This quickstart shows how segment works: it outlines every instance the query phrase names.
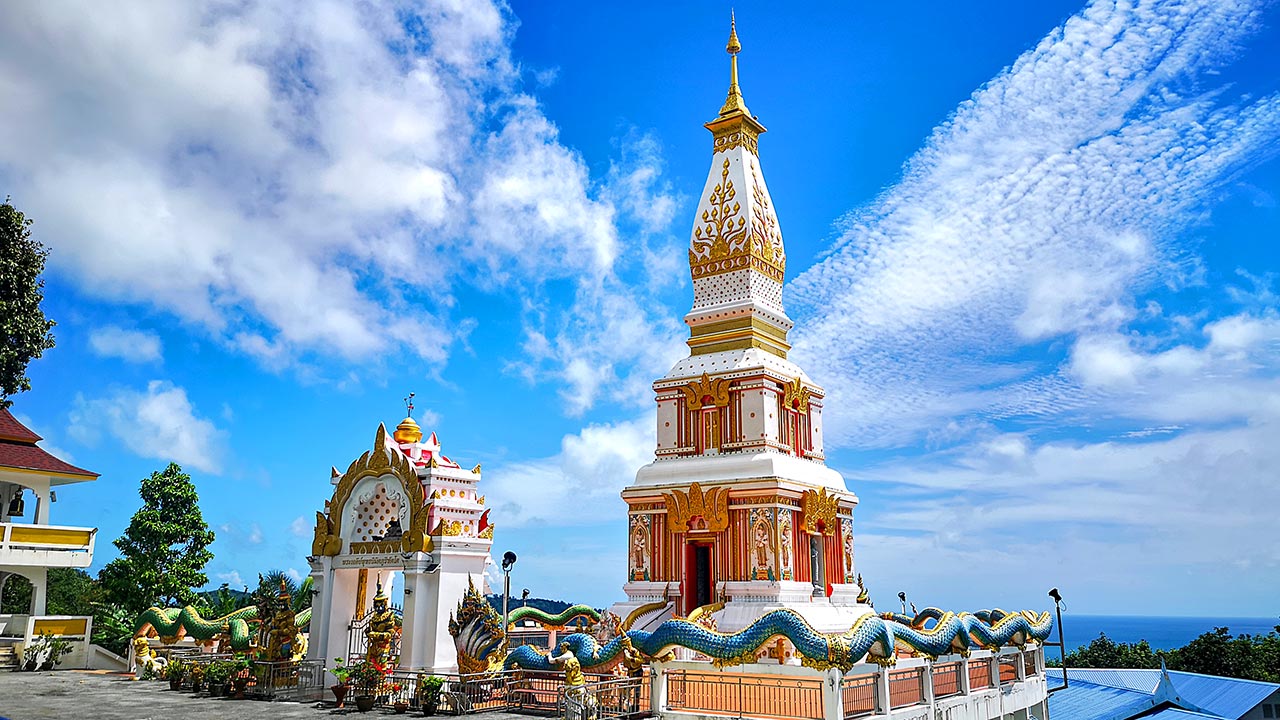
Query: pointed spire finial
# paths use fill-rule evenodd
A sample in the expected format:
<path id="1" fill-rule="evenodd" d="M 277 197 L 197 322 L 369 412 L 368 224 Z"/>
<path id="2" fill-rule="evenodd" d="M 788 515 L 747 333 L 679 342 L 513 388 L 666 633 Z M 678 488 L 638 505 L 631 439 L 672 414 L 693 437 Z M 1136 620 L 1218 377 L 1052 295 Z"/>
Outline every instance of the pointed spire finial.
<path id="1" fill-rule="evenodd" d="M 731 32 L 725 49 L 731 57 L 731 81 L 727 99 L 719 114 L 722 118 L 738 112 L 750 115 L 741 93 L 738 82 L 737 56 L 741 49 L 741 44 L 736 33 L 736 19 L 731 9 Z"/>
<path id="2" fill-rule="evenodd" d="M 414 408 L 413 399 L 416 393 L 410 392 L 408 396 L 404 398 L 407 410 L 407 416 L 410 417 L 412 416 L 412 412 Z"/>

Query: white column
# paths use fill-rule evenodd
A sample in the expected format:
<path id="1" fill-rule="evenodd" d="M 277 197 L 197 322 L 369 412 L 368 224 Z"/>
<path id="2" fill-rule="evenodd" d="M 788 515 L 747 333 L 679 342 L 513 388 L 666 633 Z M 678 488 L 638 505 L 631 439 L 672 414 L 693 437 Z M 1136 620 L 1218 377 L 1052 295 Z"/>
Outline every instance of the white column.
<path id="1" fill-rule="evenodd" d="M 42 615 L 46 614 L 47 590 L 47 569 L 42 567 L 31 568 L 26 576 L 30 580 L 32 585 L 31 608 L 30 613 L 33 615 Z"/>
<path id="2" fill-rule="evenodd" d="M 50 499 L 50 487 L 48 479 L 44 478 L 44 482 L 43 487 L 33 487 L 33 491 L 37 497 L 37 501 L 33 523 L 39 525 L 48 525 L 49 521 L 51 500 Z"/>
<path id="3" fill-rule="evenodd" d="M 971 693 L 970 681 L 968 669 L 969 669 L 969 659 L 963 656 L 960 661 L 960 667 L 959 688 L 962 695 L 967 696 Z"/>
<path id="4" fill-rule="evenodd" d="M 313 582 L 312 613 L 312 620 L 309 626 L 307 659 L 314 661 L 318 660 L 330 664 L 334 656 L 326 656 L 329 627 L 327 609 L 330 601 L 331 587 L 329 580 L 332 573 L 330 568 L 331 558 L 312 556 L 307 559 L 311 569 L 310 576 Z"/>
<path id="5" fill-rule="evenodd" d="M 355 611 L 358 571 L 357 569 L 329 569 L 330 580 L 323 622 L 327 623 L 327 636 L 324 657 L 330 661 L 334 658 L 348 656 L 348 633 Z M 333 558 L 325 558 L 332 568 Z"/>
<path id="6" fill-rule="evenodd" d="M 407 670 L 416 670 L 431 666 L 435 629 L 437 597 L 431 573 L 427 569 L 432 562 L 431 555 L 419 552 L 414 554 L 404 565 L 404 611 L 399 668 Z"/>

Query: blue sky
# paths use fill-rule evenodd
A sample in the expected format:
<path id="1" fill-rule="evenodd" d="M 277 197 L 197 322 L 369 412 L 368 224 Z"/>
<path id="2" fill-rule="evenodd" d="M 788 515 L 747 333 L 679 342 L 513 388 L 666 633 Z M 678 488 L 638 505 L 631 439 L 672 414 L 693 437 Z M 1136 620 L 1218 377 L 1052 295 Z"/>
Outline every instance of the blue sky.
<path id="1" fill-rule="evenodd" d="M 101 527 L 98 567 L 137 506 L 137 480 L 174 459 L 193 475 L 217 538 L 211 581 L 237 584 L 273 567 L 304 571 L 313 513 L 329 495 L 329 466 L 344 467 L 370 444 L 378 422 L 397 423 L 408 391 L 454 460 L 482 464 L 500 549 L 521 554 L 513 584 L 537 594 L 602 605 L 621 597 L 624 563 L 621 489 L 652 455 L 651 381 L 684 354 L 682 317 L 692 298 L 683 251 L 711 153 L 705 123 L 720 108 L 727 84 L 727 7 L 719 4 L 459 3 L 403 5 L 213 3 L 113 9 L 46 4 L 0 8 L 0 189 L 37 221 L 36 234 L 51 250 L 45 311 L 58 321 L 58 347 L 30 368 L 34 388 L 14 406 L 55 451 L 103 477 L 59 494 L 54 521 Z M 1280 225 L 1280 8 L 1266 2 L 806 4 L 738 3 L 743 95 L 765 126 L 761 159 L 790 257 L 785 303 L 797 322 L 794 357 L 828 390 L 828 457 L 861 499 L 856 518 L 859 569 L 882 604 L 904 589 L 919 606 L 1041 608 L 1056 584 L 1075 612 L 1244 616 L 1277 615 L 1280 352 L 1276 238 Z"/>

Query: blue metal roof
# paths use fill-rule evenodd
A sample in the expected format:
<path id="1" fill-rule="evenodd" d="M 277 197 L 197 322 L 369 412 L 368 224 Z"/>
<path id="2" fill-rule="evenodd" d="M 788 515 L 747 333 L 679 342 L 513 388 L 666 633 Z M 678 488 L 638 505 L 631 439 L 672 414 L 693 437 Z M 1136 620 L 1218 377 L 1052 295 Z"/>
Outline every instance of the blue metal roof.
<path id="1" fill-rule="evenodd" d="M 1054 720 L 1125 720 L 1153 707 L 1153 696 L 1148 693 L 1075 680 L 1073 673 L 1070 686 L 1049 695 L 1049 719 Z"/>
<path id="2" fill-rule="evenodd" d="M 1220 720 L 1222 716 L 1200 713 L 1173 707 L 1165 707 L 1150 714 L 1143 717 L 1143 720 L 1153 719 L 1158 720 Z"/>
<path id="3" fill-rule="evenodd" d="M 1237 720 L 1272 695 L 1280 692 L 1280 684 L 1213 676 L 1177 671 L 1169 671 L 1170 680 L 1179 695 L 1189 703 L 1215 715 L 1232 720 Z M 1072 685 L 1082 682 L 1151 694 L 1159 683 L 1161 670 L 1155 669 L 1069 669 L 1068 676 Z M 1061 669 L 1046 668 L 1046 676 L 1051 686 L 1061 682 Z"/>

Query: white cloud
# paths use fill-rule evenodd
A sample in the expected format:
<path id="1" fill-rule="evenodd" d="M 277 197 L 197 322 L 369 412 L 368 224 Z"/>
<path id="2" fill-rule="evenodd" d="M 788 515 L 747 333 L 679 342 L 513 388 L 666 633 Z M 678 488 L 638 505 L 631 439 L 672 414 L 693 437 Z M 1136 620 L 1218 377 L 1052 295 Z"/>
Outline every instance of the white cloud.
<path id="1" fill-rule="evenodd" d="M 39 223 L 55 270 L 73 276 L 82 290 L 105 299 L 158 307 L 272 368 L 314 356 L 367 364 L 395 349 L 407 349 L 432 364 L 443 364 L 471 320 L 451 317 L 457 283 L 516 286 L 515 296 L 536 296 L 547 279 L 584 278 L 589 287 L 613 276 L 621 255 L 615 205 L 638 206 L 625 193 L 593 181 L 581 156 L 565 147 L 533 98 L 524 93 L 508 47 L 516 24 L 502 3 L 456 1 L 416 6 L 394 3 L 218 3 L 90 5 L 72 13 L 41 4 L 0 7 L 0 121 L 9 139 L 0 150 L 0 179 L 23 190 L 16 199 Z M 658 226 L 670 215 L 670 203 L 651 192 L 653 178 L 628 174 L 617 181 L 657 199 L 647 217 Z M 548 359 L 544 374 L 555 377 L 568 360 L 562 354 Z"/>
<path id="2" fill-rule="evenodd" d="M 237 589 L 247 586 L 238 571 L 233 570 L 228 572 L 218 573 L 215 576 L 218 580 L 229 585 L 231 589 Z"/>
<path id="3" fill-rule="evenodd" d="M 220 473 L 226 435 L 209 420 L 199 416 L 187 396 L 185 389 L 165 381 L 153 380 L 142 391 L 120 387 L 114 388 L 102 397 L 89 400 L 78 394 L 70 416 L 72 436 L 81 442 L 93 444 L 104 434 L 114 437 L 139 456 L 174 462 L 210 473 Z"/>
<path id="4" fill-rule="evenodd" d="M 294 537 L 301 538 L 306 538 L 311 536 L 313 532 L 313 522 L 305 516 L 299 516 L 292 521 L 289 526 L 290 532 Z"/>
<path id="5" fill-rule="evenodd" d="M 156 362 L 162 360 L 162 345 L 159 337 L 156 333 L 122 328 L 112 325 L 91 329 L 89 336 L 89 344 L 94 353 L 101 357 L 108 358 L 112 357 L 135 363 Z"/>
<path id="6" fill-rule="evenodd" d="M 497 522 L 503 526 L 599 524 L 620 517 L 625 508 L 619 496 L 621 490 L 632 482 L 638 469 L 652 460 L 656 441 L 653 414 L 647 414 L 631 421 L 588 426 L 579 433 L 563 436 L 559 453 L 555 456 L 500 465 L 485 472 L 483 483 Z"/>
<path id="7" fill-rule="evenodd" d="M 1195 224 L 1239 169 L 1274 154 L 1280 138 L 1280 95 L 1228 101 L 1224 92 L 1191 92 L 1209 71 L 1233 58 L 1242 39 L 1259 24 L 1256 2 L 1236 1 L 1180 4 L 1092 4 L 1053 32 L 960 106 L 907 165 L 902 180 L 865 209 L 845 218 L 842 237 L 830 256 L 792 282 L 788 293 L 798 318 L 795 358 L 831 390 L 827 423 L 833 444 L 876 446 L 908 444 L 959 418 L 1043 417 L 1094 403 L 1099 389 L 1113 390 L 1137 382 L 1134 351 L 1148 352 L 1155 338 L 1131 339 L 1123 329 L 1140 314 L 1135 295 L 1157 285 L 1176 289 L 1200 281 L 1201 267 L 1186 249 L 1182 231 Z M 1064 337 L 1077 337 L 1067 374 L 1018 355 Z M 1194 372 L 1195 353 L 1179 352 L 1140 359 L 1144 368 L 1165 363 L 1164 372 Z M 1217 329 L 1222 343 L 1231 342 L 1244 327 Z"/>

